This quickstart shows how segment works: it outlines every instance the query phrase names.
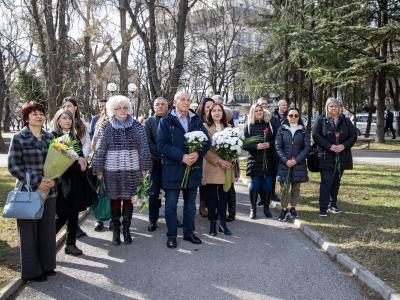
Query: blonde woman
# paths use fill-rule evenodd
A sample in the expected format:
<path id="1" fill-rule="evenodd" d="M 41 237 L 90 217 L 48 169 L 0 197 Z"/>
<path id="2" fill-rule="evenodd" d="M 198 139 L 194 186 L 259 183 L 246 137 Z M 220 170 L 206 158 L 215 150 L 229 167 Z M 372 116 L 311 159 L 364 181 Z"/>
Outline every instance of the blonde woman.
<path id="1" fill-rule="evenodd" d="M 257 219 L 256 211 L 258 193 L 259 194 L 264 205 L 264 213 L 267 218 L 271 218 L 272 216 L 269 209 L 271 199 L 272 185 L 272 177 L 276 172 L 276 153 L 274 149 L 275 145 L 275 141 L 276 129 L 271 121 L 271 113 L 263 108 L 260 104 L 253 104 L 250 109 L 248 123 L 244 128 L 244 133 L 245 137 L 257 136 L 260 137 L 261 141 L 246 145 L 244 149 L 248 151 L 248 157 L 246 167 L 246 175 L 250 177 L 249 193 L 251 206 L 250 213 L 250 219 Z"/>
<path id="2" fill-rule="evenodd" d="M 59 191 L 57 198 L 56 211 L 57 215 L 56 228 L 56 233 L 67 223 L 67 235 L 65 251 L 66 254 L 77 256 L 83 253 L 76 245 L 76 236 L 78 225 L 78 220 L 79 212 L 85 210 L 90 204 L 90 198 L 88 185 L 85 172 L 87 167 L 86 159 L 84 159 L 82 150 L 77 154 L 81 157 L 61 176 L 57 187 Z M 59 109 L 56 113 L 51 122 L 52 133 L 56 138 L 67 134 L 73 139 L 78 141 L 80 148 L 81 144 L 74 123 L 75 119 L 72 113 L 66 109 Z"/>
<path id="3" fill-rule="evenodd" d="M 319 202 L 320 206 L 319 217 L 327 217 L 327 212 L 335 214 L 343 212 L 337 205 L 337 196 L 339 191 L 341 178 L 345 169 L 353 169 L 351 148 L 357 140 L 357 133 L 356 129 L 350 120 L 341 113 L 342 106 L 340 101 L 334 98 L 328 98 L 325 107 L 325 113 L 317 118 L 312 129 L 312 137 L 318 147 L 319 164 L 321 177 Z"/>

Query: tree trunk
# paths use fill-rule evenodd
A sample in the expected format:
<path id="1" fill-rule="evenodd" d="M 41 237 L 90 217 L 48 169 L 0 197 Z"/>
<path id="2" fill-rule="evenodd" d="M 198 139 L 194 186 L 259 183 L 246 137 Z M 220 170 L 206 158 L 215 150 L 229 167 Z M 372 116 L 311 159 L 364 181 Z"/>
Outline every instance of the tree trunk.
<path id="1" fill-rule="evenodd" d="M 126 5 L 126 1 L 120 0 L 119 4 L 121 35 L 121 42 L 122 48 L 121 46 L 120 67 L 120 94 L 127 96 L 128 94 L 128 62 L 130 46 L 130 40 L 128 36 L 127 23 L 126 16 L 127 10 Z"/>
<path id="2" fill-rule="evenodd" d="M 311 78 L 310 78 L 309 82 L 308 93 L 308 108 L 307 110 L 308 118 L 307 128 L 310 132 L 311 130 L 312 125 L 311 123 L 313 115 L 313 82 Z"/>
<path id="3" fill-rule="evenodd" d="M 378 85 L 377 89 L 378 89 L 377 115 L 377 120 L 376 141 L 380 143 L 385 143 L 384 134 L 384 116 L 386 93 L 386 71 L 382 67 L 378 73 L 378 80 L 377 78 Z M 385 27 L 388 23 L 388 11 L 387 13 L 388 5 L 387 0 L 379 1 L 380 25 L 379 27 Z M 382 63 L 384 63 L 387 61 L 388 51 L 388 39 L 384 38 L 381 43 L 379 53 L 379 57 Z"/>
<path id="4" fill-rule="evenodd" d="M 187 16 L 189 11 L 188 0 L 179 0 L 179 6 L 178 15 L 176 27 L 176 51 L 174 63 L 169 82 L 169 89 L 167 95 L 167 100 L 172 102 L 175 94 L 177 92 L 183 68 L 184 61 L 185 43 L 184 36 L 185 38 L 186 22 Z"/>
<path id="5" fill-rule="evenodd" d="M 374 108 L 375 99 L 376 87 L 377 76 L 378 75 L 374 74 L 371 79 L 370 91 L 369 98 L 369 107 L 368 114 L 367 125 L 365 133 L 365 137 L 369 137 L 370 133 L 371 124 L 372 120 L 372 115 Z"/>
<path id="6" fill-rule="evenodd" d="M 394 77 L 394 81 L 395 89 L 393 101 L 393 110 L 398 111 L 400 110 L 400 83 L 398 78 Z"/>
<path id="7" fill-rule="evenodd" d="M 91 56 L 91 37 L 87 34 L 84 38 L 84 53 L 85 57 L 84 64 L 85 71 L 84 78 L 84 106 L 86 110 L 87 112 L 89 108 L 91 111 L 94 107 L 90 107 L 91 86 L 90 70 Z"/>
<path id="8" fill-rule="evenodd" d="M 3 109 L 6 93 L 6 84 L 4 71 L 3 56 L 3 54 L 1 50 L 0 53 L 0 151 L 4 151 L 6 150 L 6 146 L 4 140 L 2 136 L 2 130 L 1 126 L 3 119 Z"/>
<path id="9" fill-rule="evenodd" d="M 10 101 L 10 97 L 8 92 L 7 91 L 4 106 L 4 114 L 3 123 L 4 125 L 3 132 L 10 132 L 10 128 L 11 116 Z"/>

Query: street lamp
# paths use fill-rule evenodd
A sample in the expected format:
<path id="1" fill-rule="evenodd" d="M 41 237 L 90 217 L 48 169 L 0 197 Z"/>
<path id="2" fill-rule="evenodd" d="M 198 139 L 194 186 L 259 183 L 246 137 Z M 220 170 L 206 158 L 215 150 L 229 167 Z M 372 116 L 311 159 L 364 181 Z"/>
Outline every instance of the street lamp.
<path id="1" fill-rule="evenodd" d="M 117 85 L 115 83 L 111 82 L 109 83 L 108 83 L 106 88 L 108 92 L 112 93 L 110 94 L 113 95 L 117 90 Z"/>

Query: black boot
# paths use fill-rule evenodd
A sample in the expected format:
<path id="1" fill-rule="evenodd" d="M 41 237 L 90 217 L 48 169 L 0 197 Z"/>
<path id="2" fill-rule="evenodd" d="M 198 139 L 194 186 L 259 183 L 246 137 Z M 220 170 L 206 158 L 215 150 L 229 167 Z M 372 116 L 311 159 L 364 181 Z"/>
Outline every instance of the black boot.
<path id="1" fill-rule="evenodd" d="M 263 199 L 264 205 L 264 214 L 266 218 L 272 218 L 272 215 L 269 208 L 271 201 L 271 193 L 262 191 L 261 194 L 261 198 Z"/>
<path id="2" fill-rule="evenodd" d="M 251 205 L 250 214 L 250 219 L 255 219 L 257 218 L 256 213 L 257 200 L 258 196 L 258 191 L 250 191 L 250 201 Z"/>
<path id="3" fill-rule="evenodd" d="M 235 220 L 236 212 L 236 194 L 234 186 L 233 182 L 231 188 L 228 192 L 227 207 L 228 205 L 228 216 L 226 219 L 227 222 L 230 222 Z"/>
<path id="4" fill-rule="evenodd" d="M 132 242 L 132 238 L 130 232 L 130 227 L 132 218 L 133 208 L 134 207 L 130 207 L 126 208 L 124 207 L 122 211 L 122 215 L 123 219 L 122 221 L 123 231 L 124 243 L 127 244 L 131 244 Z"/>
<path id="5" fill-rule="evenodd" d="M 231 231 L 228 229 L 225 222 L 220 222 L 219 228 L 219 232 L 224 233 L 226 235 L 232 235 Z"/>
<path id="6" fill-rule="evenodd" d="M 210 228 L 209 235 L 213 236 L 217 236 L 216 223 L 216 221 L 210 221 Z"/>
<path id="7" fill-rule="evenodd" d="M 120 233 L 120 227 L 121 223 L 120 220 L 121 214 L 121 210 L 119 209 L 112 209 L 112 217 L 113 231 L 112 244 L 115 245 L 119 245 L 121 244 Z"/>
<path id="8" fill-rule="evenodd" d="M 264 206 L 265 202 L 265 200 L 262 196 L 262 191 L 259 191 L 258 193 L 260 197 L 260 199 L 258 203 L 256 204 L 259 206 Z"/>

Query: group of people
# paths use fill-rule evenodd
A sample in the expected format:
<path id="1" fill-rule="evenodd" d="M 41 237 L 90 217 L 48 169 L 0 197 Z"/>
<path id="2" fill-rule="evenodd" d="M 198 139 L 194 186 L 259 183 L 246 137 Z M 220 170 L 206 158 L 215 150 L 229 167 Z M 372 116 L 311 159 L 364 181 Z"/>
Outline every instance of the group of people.
<path id="1" fill-rule="evenodd" d="M 25 127 L 13 137 L 9 152 L 9 172 L 24 184 L 26 171 L 30 174 L 32 188 L 48 194 L 44 206 L 44 214 L 41 220 L 17 220 L 21 243 L 21 271 L 23 280 L 45 281 L 49 275 L 55 275 L 55 234 L 67 223 L 67 236 L 65 253 L 79 256 L 83 253 L 76 245 L 79 212 L 88 208 L 94 192 L 86 181 L 92 175 L 104 181 L 111 206 L 112 245 L 121 245 L 121 227 L 124 244 L 132 243 L 130 228 L 133 210 L 132 199 L 143 176 L 150 175 L 149 214 L 148 232 L 157 231 L 162 189 L 165 197 L 165 217 L 167 228 L 167 248 L 176 248 L 178 227 L 182 227 L 184 240 L 196 244 L 202 244 L 201 239 L 195 233 L 196 198 L 198 189 L 200 197 L 199 213 L 209 219 L 209 234 L 214 237 L 219 233 L 226 235 L 233 234 L 226 224 L 236 219 L 236 196 L 234 183 L 239 176 L 238 162 L 224 160 L 210 144 L 214 134 L 232 126 L 232 111 L 224 106 L 222 97 L 218 95 L 203 99 L 196 111 L 190 109 L 190 94 L 180 91 L 174 97 L 172 109 L 168 107 L 168 101 L 162 97 L 156 98 L 153 103 L 154 115 L 146 119 L 143 125 L 133 118 L 131 101 L 125 96 L 113 96 L 107 101 L 99 101 L 100 114 L 94 117 L 89 128 L 81 120 L 79 108 L 75 99 L 67 97 L 51 121 L 51 133 L 44 130 L 45 112 L 41 104 L 34 102 L 24 104 L 21 111 Z M 256 137 L 242 148 L 248 152 L 246 173 L 249 177 L 250 219 L 257 219 L 257 205 L 261 205 L 265 216 L 271 219 L 270 202 L 279 199 L 275 192 L 276 181 L 280 182 L 282 210 L 278 219 L 282 221 L 298 217 L 296 206 L 300 197 L 300 184 L 308 180 L 306 159 L 311 147 L 310 136 L 303 123 L 299 109 L 288 106 L 285 100 L 279 101 L 277 110 L 271 113 L 268 109 L 268 99 L 260 98 L 250 109 L 248 121 L 243 130 L 245 138 Z M 333 98 L 328 98 L 325 108 L 325 113 L 316 120 L 312 130 L 312 137 L 317 148 L 321 175 L 320 196 L 320 217 L 327 217 L 327 212 L 336 213 L 342 212 L 337 205 L 337 197 L 343 171 L 352 167 L 351 149 L 357 138 L 355 127 L 341 112 L 341 103 Z M 49 180 L 43 177 L 43 165 L 51 138 L 67 134 L 80 143 L 80 158 L 57 180 Z M 200 130 L 209 138 L 198 151 L 189 154 L 184 134 Z M 177 204 L 181 192 L 183 197 L 183 221 L 177 219 Z M 182 189 L 182 181 L 186 166 L 192 166 L 186 186 Z M 227 171 L 231 173 L 232 183 L 228 191 L 223 190 Z M 99 219 L 94 230 L 101 231 L 105 226 Z M 90 160 L 90 175 L 87 174 Z"/>

